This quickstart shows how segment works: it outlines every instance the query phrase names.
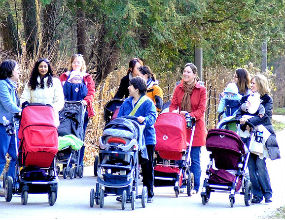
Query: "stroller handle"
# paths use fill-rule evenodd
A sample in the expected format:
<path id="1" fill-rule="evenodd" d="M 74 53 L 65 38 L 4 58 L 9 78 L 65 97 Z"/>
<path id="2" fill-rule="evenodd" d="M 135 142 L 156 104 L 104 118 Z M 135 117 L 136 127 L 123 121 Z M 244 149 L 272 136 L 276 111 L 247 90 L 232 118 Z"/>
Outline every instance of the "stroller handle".
<path id="1" fill-rule="evenodd" d="M 236 119 L 231 119 L 233 120 L 226 121 L 220 124 L 219 128 L 221 128 L 226 125 L 230 123 L 233 123 L 240 124 L 240 120 Z M 245 125 L 251 126 L 250 127 L 253 129 L 255 129 L 255 126 L 251 123 L 247 121 L 246 120 Z"/>

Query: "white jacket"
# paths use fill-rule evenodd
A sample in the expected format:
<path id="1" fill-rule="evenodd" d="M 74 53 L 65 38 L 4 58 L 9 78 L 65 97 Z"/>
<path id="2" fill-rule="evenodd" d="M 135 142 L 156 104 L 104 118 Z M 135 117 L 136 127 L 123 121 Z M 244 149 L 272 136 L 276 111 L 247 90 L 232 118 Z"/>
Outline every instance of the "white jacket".
<path id="1" fill-rule="evenodd" d="M 57 78 L 53 77 L 53 85 L 50 87 L 47 86 L 47 78 L 44 79 L 45 86 L 42 88 L 38 87 L 34 90 L 32 90 L 28 84 L 29 83 L 26 84 L 23 92 L 21 96 L 20 101 L 21 105 L 26 101 L 27 101 L 31 103 L 36 103 L 49 104 L 53 107 L 56 112 L 58 112 L 63 108 L 64 104 L 64 96 L 63 91 L 60 80 Z M 38 82 L 40 82 L 40 77 L 38 77 Z"/>

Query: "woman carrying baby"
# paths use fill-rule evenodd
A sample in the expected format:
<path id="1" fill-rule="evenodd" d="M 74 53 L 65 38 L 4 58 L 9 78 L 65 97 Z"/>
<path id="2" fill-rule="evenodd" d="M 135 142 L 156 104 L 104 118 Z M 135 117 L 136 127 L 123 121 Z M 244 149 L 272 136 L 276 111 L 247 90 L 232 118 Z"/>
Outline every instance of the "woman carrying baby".
<path id="1" fill-rule="evenodd" d="M 273 105 L 273 101 L 269 94 L 270 89 L 269 88 L 268 80 L 264 75 L 258 74 L 251 79 L 251 88 L 252 94 L 245 96 L 241 99 L 241 106 L 237 113 L 237 119 L 239 119 L 241 125 L 246 123 L 247 121 L 255 126 L 262 125 L 272 134 L 274 134 L 273 126 L 271 122 Z M 249 170 L 250 180 L 252 184 L 252 188 L 253 196 L 252 203 L 260 203 L 265 197 L 265 203 L 269 203 L 272 202 L 272 190 L 269 176 L 268 171 L 266 165 L 266 157 L 260 158 L 258 155 L 251 153 L 249 157 L 248 166 Z M 260 94 L 260 99 L 259 103 L 255 104 L 254 100 L 254 96 L 259 97 Z M 250 115 L 250 117 L 242 117 L 245 115 Z M 265 111 L 262 110 L 262 106 L 264 107 Z M 261 109 L 259 104 L 262 104 Z"/>

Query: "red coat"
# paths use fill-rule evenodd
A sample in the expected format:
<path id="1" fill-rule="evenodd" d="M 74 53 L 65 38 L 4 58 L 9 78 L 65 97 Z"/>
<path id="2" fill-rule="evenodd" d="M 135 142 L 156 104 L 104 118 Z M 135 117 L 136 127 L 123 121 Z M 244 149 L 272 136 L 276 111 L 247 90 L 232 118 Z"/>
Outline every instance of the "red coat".
<path id="1" fill-rule="evenodd" d="M 91 75 L 90 74 L 86 74 L 83 78 L 83 80 L 87 87 L 88 91 L 88 92 L 85 98 L 84 99 L 87 103 L 88 118 L 89 117 L 93 117 L 95 115 L 94 110 L 92 105 L 95 93 L 95 85 L 94 80 L 93 80 Z M 65 81 L 66 81 L 68 77 L 67 73 L 63 73 L 60 77 L 60 81 L 62 82 L 62 86 L 63 85 Z"/>
<path id="2" fill-rule="evenodd" d="M 206 134 L 205 119 L 206 103 L 207 99 L 206 88 L 198 83 L 196 83 L 196 84 L 191 95 L 191 110 L 190 114 L 191 116 L 196 118 L 196 126 L 192 146 L 205 146 L 206 140 Z M 182 99 L 184 95 L 183 83 L 182 82 L 178 85 L 177 85 L 174 91 L 173 98 L 172 98 L 169 110 L 171 112 L 174 110 L 179 109 L 180 112 L 181 110 L 181 105 Z M 191 133 L 191 129 L 187 129 L 187 140 L 190 141 Z"/>

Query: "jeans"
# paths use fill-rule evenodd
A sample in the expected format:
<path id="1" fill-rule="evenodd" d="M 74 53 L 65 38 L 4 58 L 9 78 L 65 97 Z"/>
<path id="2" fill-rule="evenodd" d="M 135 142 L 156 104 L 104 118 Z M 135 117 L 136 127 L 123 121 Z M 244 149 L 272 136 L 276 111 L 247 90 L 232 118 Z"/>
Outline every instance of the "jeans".
<path id="1" fill-rule="evenodd" d="M 9 154 L 11 158 L 7 175 L 10 176 L 15 180 L 16 167 L 17 157 L 17 152 L 16 148 L 17 146 L 15 140 L 15 135 L 9 136 L 6 132 L 6 128 L 2 125 L 0 125 L 0 175 L 1 175 L 3 171 L 6 164 L 6 156 L 7 152 Z"/>
<path id="2" fill-rule="evenodd" d="M 261 159 L 260 159 L 258 155 L 252 154 L 250 154 L 248 164 L 250 179 L 252 186 L 252 188 L 253 196 L 256 197 L 261 200 L 262 200 L 264 196 L 265 199 L 270 199 L 272 196 L 272 190 L 269 176 L 268 171 L 266 165 L 265 158 Z"/>
<path id="3" fill-rule="evenodd" d="M 84 132 L 83 137 L 83 141 L 85 138 L 86 129 L 88 124 L 89 119 L 88 117 L 88 113 L 86 110 L 84 118 L 83 131 Z M 83 165 L 84 158 L 85 146 L 83 145 L 80 150 L 79 161 L 79 165 Z"/>
<path id="4" fill-rule="evenodd" d="M 145 161 L 145 163 L 141 164 L 143 180 L 143 185 L 147 187 L 148 191 L 148 197 L 153 197 L 154 195 L 153 191 L 154 179 L 154 173 L 153 162 L 155 145 L 146 145 L 148 156 L 148 160 Z"/>
<path id="5" fill-rule="evenodd" d="M 192 147 L 191 150 L 190 155 L 191 159 L 191 163 L 190 170 L 193 174 L 194 176 L 194 190 L 199 191 L 200 184 L 201 172 L 200 159 L 201 147 Z"/>

